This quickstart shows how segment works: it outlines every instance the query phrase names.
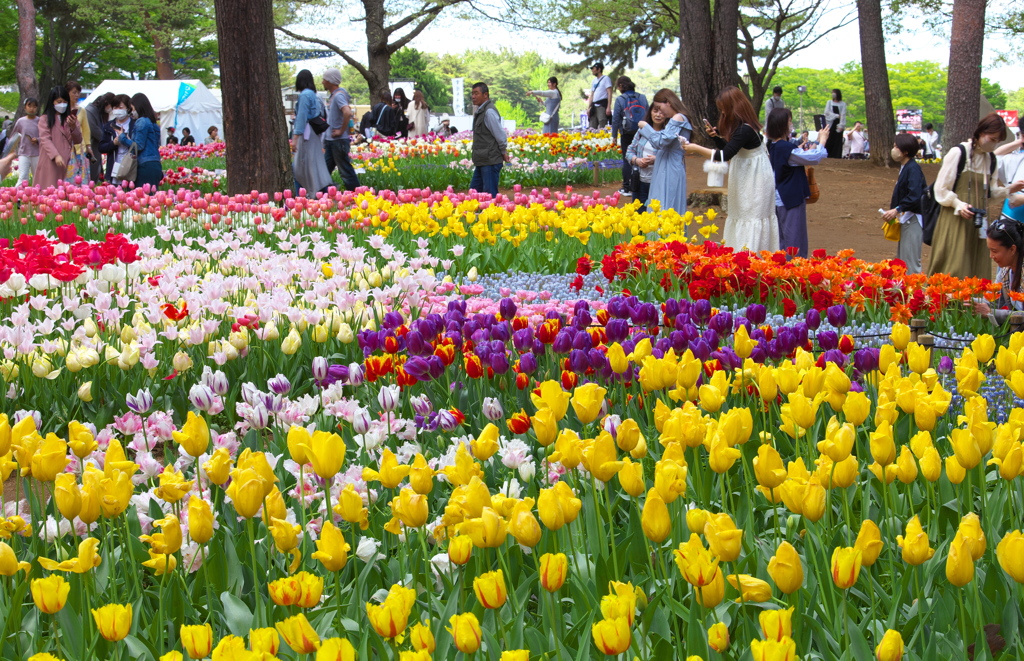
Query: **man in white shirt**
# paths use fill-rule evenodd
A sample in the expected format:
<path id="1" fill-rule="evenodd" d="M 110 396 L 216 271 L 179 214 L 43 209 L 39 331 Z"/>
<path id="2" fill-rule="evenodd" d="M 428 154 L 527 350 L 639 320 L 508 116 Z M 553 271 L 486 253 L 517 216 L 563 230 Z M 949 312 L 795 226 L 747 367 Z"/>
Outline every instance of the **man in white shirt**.
<path id="1" fill-rule="evenodd" d="M 596 62 L 591 67 L 591 72 L 595 79 L 590 93 L 587 97 L 588 102 L 591 128 L 600 130 L 606 127 L 612 114 L 611 104 L 612 100 L 612 95 L 611 91 L 612 85 L 610 78 L 603 73 L 604 67 L 602 62 Z"/>
<path id="2" fill-rule="evenodd" d="M 940 143 L 940 136 L 934 129 L 932 123 L 925 123 L 923 132 L 919 135 L 924 143 L 923 157 L 927 159 L 939 158 L 941 148 Z"/>
<path id="3" fill-rule="evenodd" d="M 861 122 L 857 120 L 852 130 L 848 132 L 847 139 L 849 142 L 849 158 L 854 159 L 866 159 L 865 149 L 866 143 L 866 138 L 863 131 L 863 126 Z"/>
<path id="4" fill-rule="evenodd" d="M 765 102 L 764 109 L 765 123 L 767 123 L 768 118 L 772 111 L 776 109 L 781 109 L 786 107 L 784 100 L 782 99 L 783 89 L 781 86 L 775 86 L 772 91 L 772 95 Z"/>

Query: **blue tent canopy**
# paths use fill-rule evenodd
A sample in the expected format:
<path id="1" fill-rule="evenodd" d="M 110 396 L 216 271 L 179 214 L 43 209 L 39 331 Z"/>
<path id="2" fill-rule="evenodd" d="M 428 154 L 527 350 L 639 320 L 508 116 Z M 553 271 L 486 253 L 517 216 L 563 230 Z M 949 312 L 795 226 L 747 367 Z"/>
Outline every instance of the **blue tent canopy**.
<path id="1" fill-rule="evenodd" d="M 326 59 L 338 56 L 336 52 L 329 50 L 296 49 L 277 49 L 278 63 L 290 62 L 314 59 Z"/>

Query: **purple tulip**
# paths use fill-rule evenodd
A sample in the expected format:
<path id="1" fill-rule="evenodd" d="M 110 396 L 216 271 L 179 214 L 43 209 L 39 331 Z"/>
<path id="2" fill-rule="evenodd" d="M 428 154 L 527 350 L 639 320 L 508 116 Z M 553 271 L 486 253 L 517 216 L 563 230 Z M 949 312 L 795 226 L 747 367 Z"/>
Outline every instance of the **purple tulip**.
<path id="1" fill-rule="evenodd" d="M 733 328 L 733 318 L 731 314 L 727 312 L 720 312 L 713 317 L 712 317 L 708 323 L 708 328 L 715 331 L 719 335 L 726 335 L 732 332 Z"/>
<path id="2" fill-rule="evenodd" d="M 574 349 L 569 353 L 569 363 L 572 370 L 573 371 L 579 374 L 583 374 L 591 367 L 589 359 L 586 351 Z"/>
<path id="3" fill-rule="evenodd" d="M 452 413 L 446 409 L 441 409 L 437 414 L 436 423 L 443 431 L 448 432 L 454 431 L 458 426 L 458 421 Z"/>
<path id="4" fill-rule="evenodd" d="M 672 349 L 672 345 L 670 339 L 667 337 L 660 337 L 654 345 L 655 349 L 663 354 Z"/>
<path id="5" fill-rule="evenodd" d="M 829 362 L 834 363 L 844 369 L 847 361 L 847 356 L 837 349 L 831 349 L 826 351 L 823 355 L 825 362 Z"/>
<path id="6" fill-rule="evenodd" d="M 589 350 L 588 355 L 589 361 L 594 370 L 599 372 L 610 369 L 610 367 L 606 355 L 597 348 Z"/>
<path id="7" fill-rule="evenodd" d="M 432 353 L 432 349 L 428 343 L 424 340 L 422 333 L 416 330 L 412 330 L 404 336 L 406 350 L 411 355 L 417 356 L 428 355 Z"/>
<path id="8" fill-rule="evenodd" d="M 423 394 L 409 398 L 410 402 L 415 413 L 420 416 L 427 416 L 433 411 L 433 407 L 428 395 Z"/>
<path id="9" fill-rule="evenodd" d="M 701 299 L 694 302 L 691 309 L 691 317 L 699 324 L 705 324 L 709 320 L 711 313 L 711 303 L 706 299 Z"/>
<path id="10" fill-rule="evenodd" d="M 419 381 L 428 381 L 431 379 L 430 374 L 430 366 L 427 360 L 420 356 L 413 356 L 406 361 L 404 365 L 405 372 Z"/>
<path id="11" fill-rule="evenodd" d="M 944 355 L 940 359 L 937 367 L 939 373 L 947 374 L 953 371 L 953 367 L 954 367 L 952 359 L 948 355 Z"/>
<path id="12" fill-rule="evenodd" d="M 394 311 L 389 311 L 384 316 L 382 323 L 382 327 L 388 329 L 393 329 L 400 326 L 405 322 L 400 312 Z"/>
<path id="13" fill-rule="evenodd" d="M 805 322 L 809 330 L 815 331 L 819 328 L 821 321 L 821 316 L 819 310 L 812 308 L 805 313 Z"/>
<path id="14" fill-rule="evenodd" d="M 673 317 L 674 321 L 674 326 L 676 330 L 682 331 L 686 326 L 691 325 L 690 314 L 685 312 L 680 312 Z"/>
<path id="15" fill-rule="evenodd" d="M 445 372 L 445 366 L 441 358 L 435 355 L 431 355 L 427 359 L 430 369 L 430 374 L 432 379 L 437 379 Z"/>
<path id="16" fill-rule="evenodd" d="M 629 324 L 626 320 L 617 318 L 610 318 L 606 325 L 606 331 L 609 343 L 621 343 L 627 339 L 629 332 Z"/>
<path id="17" fill-rule="evenodd" d="M 706 361 L 709 357 L 711 353 L 711 348 L 703 337 L 695 341 L 690 343 L 690 349 L 695 357 L 696 358 L 702 361 Z"/>
<path id="18" fill-rule="evenodd" d="M 499 305 L 499 311 L 503 319 L 510 320 L 516 316 L 517 311 L 517 307 L 514 301 L 510 298 L 501 298 Z"/>
<path id="19" fill-rule="evenodd" d="M 827 319 L 832 326 L 836 328 L 840 328 L 846 324 L 847 320 L 847 312 L 845 306 L 840 304 L 829 307 L 826 312 Z"/>
<path id="20" fill-rule="evenodd" d="M 572 345 L 573 349 L 582 350 L 588 350 L 593 347 L 593 341 L 589 333 L 583 332 L 578 332 L 572 340 Z"/>
<path id="21" fill-rule="evenodd" d="M 505 351 L 501 351 L 500 353 L 496 352 L 491 354 L 489 364 L 496 374 L 505 374 L 510 368 L 510 364 L 507 355 Z"/>
<path id="22" fill-rule="evenodd" d="M 556 336 L 552 345 L 552 349 L 555 353 L 564 354 L 568 353 L 570 351 L 572 344 L 572 339 L 568 332 L 563 328 Z"/>
<path id="23" fill-rule="evenodd" d="M 607 307 L 608 312 L 612 318 L 621 319 L 629 318 L 629 311 L 624 298 L 620 296 L 613 296 L 609 301 Z"/>
<path id="24" fill-rule="evenodd" d="M 750 359 L 757 363 L 764 363 L 768 356 L 768 352 L 764 344 L 759 344 L 753 348 L 750 355 Z"/>
<path id="25" fill-rule="evenodd" d="M 710 351 L 718 348 L 720 341 L 720 336 L 714 329 L 708 328 L 701 336 L 709 348 Z"/>
<path id="26" fill-rule="evenodd" d="M 586 330 L 593 322 L 593 318 L 591 314 L 588 310 L 581 310 L 575 314 L 572 322 L 572 326 L 582 331 Z"/>
<path id="27" fill-rule="evenodd" d="M 676 317 L 680 312 L 680 308 L 679 303 L 675 298 L 671 298 L 666 300 L 664 304 L 664 312 L 665 316 L 672 318 Z"/>
<path id="28" fill-rule="evenodd" d="M 760 304 L 750 304 L 746 310 L 746 318 L 749 319 L 752 324 L 759 325 L 763 323 L 766 319 L 766 315 L 767 311 L 765 306 Z"/>
<path id="29" fill-rule="evenodd" d="M 534 332 L 531 327 L 527 327 L 514 332 L 512 338 L 514 347 L 521 352 L 527 351 L 532 347 L 534 338 Z"/>
<path id="30" fill-rule="evenodd" d="M 149 389 L 140 389 L 134 396 L 130 394 L 126 396 L 126 405 L 132 411 L 140 415 L 148 412 L 153 405 L 154 399 Z"/>
<path id="31" fill-rule="evenodd" d="M 866 373 L 878 369 L 878 364 L 880 351 L 876 348 L 863 348 L 854 353 L 854 366 L 860 373 Z"/>
<path id="32" fill-rule="evenodd" d="M 826 351 L 838 348 L 838 343 L 839 339 L 837 334 L 833 331 L 821 331 L 816 334 L 816 339 L 818 344 L 821 349 Z"/>
<path id="33" fill-rule="evenodd" d="M 685 334 L 678 330 L 674 330 L 669 333 L 669 339 L 672 349 L 678 354 L 684 353 L 688 345 L 688 341 Z"/>
<path id="34" fill-rule="evenodd" d="M 525 374 L 533 374 L 538 368 L 536 357 L 533 353 L 525 353 L 520 358 L 519 364 L 521 372 Z"/>
<path id="35" fill-rule="evenodd" d="M 267 384 L 270 391 L 280 395 L 286 394 L 291 390 L 291 385 L 288 379 L 283 374 L 279 374 L 268 380 Z"/>
<path id="36" fill-rule="evenodd" d="M 511 325 L 506 321 L 499 321 L 490 328 L 491 339 L 507 343 L 511 336 Z"/>

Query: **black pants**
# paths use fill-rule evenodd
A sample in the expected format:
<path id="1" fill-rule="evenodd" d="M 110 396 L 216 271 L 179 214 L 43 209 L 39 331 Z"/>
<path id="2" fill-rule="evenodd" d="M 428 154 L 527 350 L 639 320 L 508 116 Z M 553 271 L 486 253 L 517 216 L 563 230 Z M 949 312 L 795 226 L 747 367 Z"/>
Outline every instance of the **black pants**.
<path id="1" fill-rule="evenodd" d="M 622 173 L 622 189 L 631 193 L 631 185 L 633 166 L 626 157 L 627 150 L 635 138 L 636 132 L 626 132 L 620 132 L 620 145 L 623 158 Z"/>
<path id="2" fill-rule="evenodd" d="M 826 150 L 829 158 L 836 158 L 841 159 L 843 150 L 844 139 L 843 132 L 838 129 L 838 118 L 832 121 L 828 138 L 825 145 Z"/>
<path id="3" fill-rule="evenodd" d="M 333 173 L 335 167 L 337 167 L 345 187 L 349 191 L 354 191 L 360 184 L 349 156 L 350 144 L 349 139 L 325 140 L 325 161 L 329 172 Z"/>
<path id="4" fill-rule="evenodd" d="M 635 202 L 639 201 L 642 205 L 638 208 L 638 212 L 645 212 L 647 207 L 646 203 L 649 197 L 651 183 L 641 181 L 639 184 L 639 190 L 633 192 L 633 201 Z"/>

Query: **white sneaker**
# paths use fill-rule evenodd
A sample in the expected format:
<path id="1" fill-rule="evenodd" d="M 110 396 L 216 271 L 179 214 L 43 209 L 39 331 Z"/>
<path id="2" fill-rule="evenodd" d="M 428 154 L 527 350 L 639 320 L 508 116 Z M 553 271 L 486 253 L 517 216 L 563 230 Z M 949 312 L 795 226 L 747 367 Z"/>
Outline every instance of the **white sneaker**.
<path id="1" fill-rule="evenodd" d="M 618 192 L 620 195 L 633 197 L 632 191 L 628 191 L 624 189 L 620 189 Z"/>

